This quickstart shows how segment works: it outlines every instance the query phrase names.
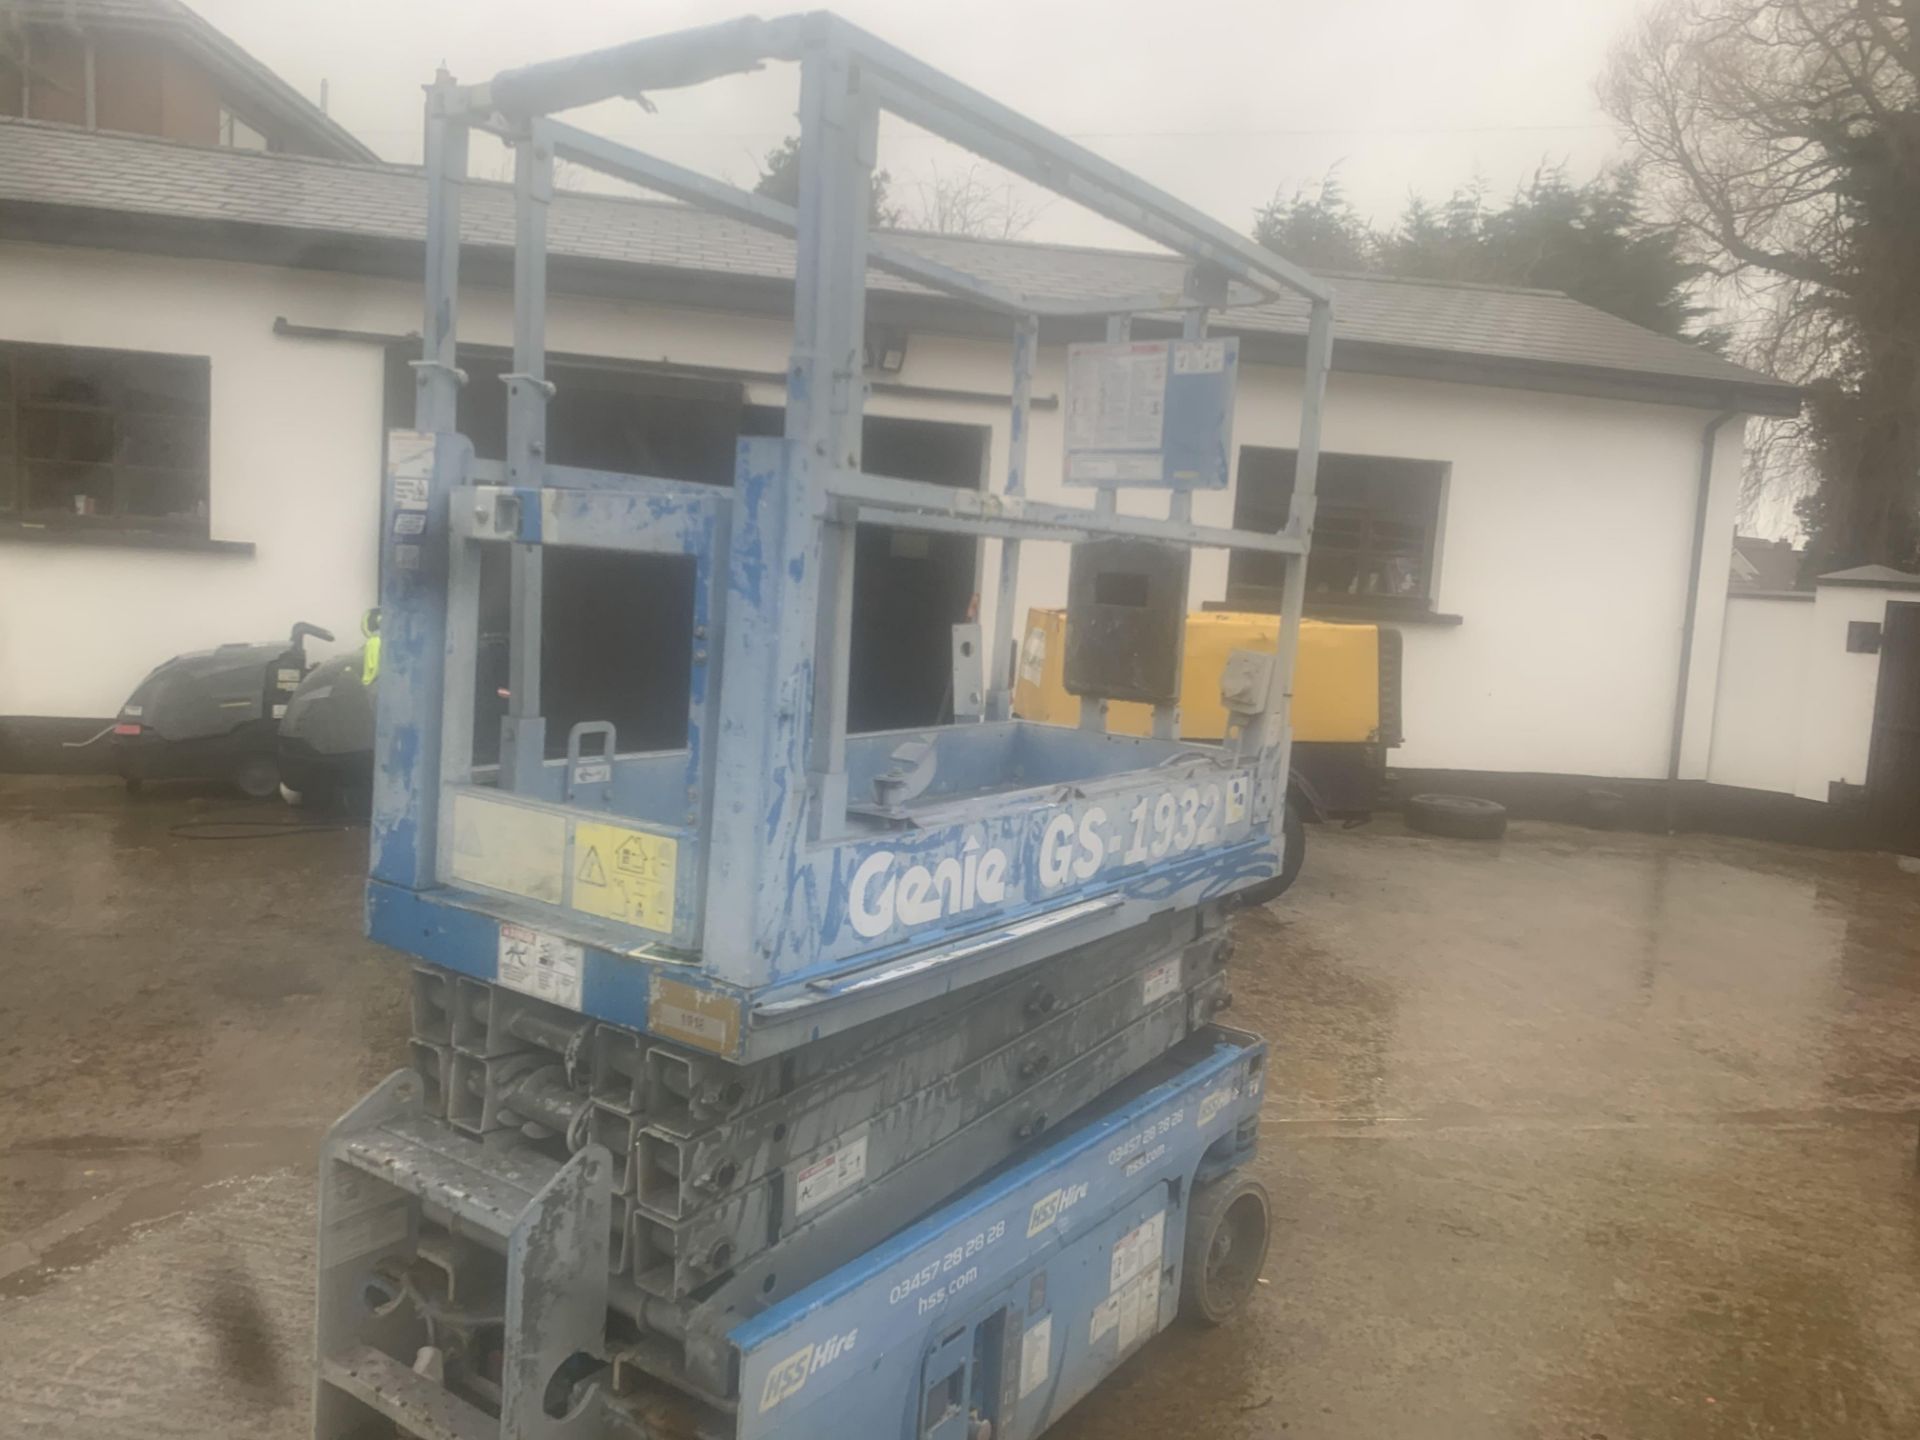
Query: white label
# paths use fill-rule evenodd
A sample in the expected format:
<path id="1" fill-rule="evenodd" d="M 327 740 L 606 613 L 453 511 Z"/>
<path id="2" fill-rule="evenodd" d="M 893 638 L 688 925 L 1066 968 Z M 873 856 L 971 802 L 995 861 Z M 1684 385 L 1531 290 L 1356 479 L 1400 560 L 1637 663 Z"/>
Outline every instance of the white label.
<path id="1" fill-rule="evenodd" d="M 1235 1097 L 1235 1091 L 1231 1085 L 1216 1090 L 1204 1096 L 1199 1105 L 1197 1124 L 1203 1128 L 1231 1104 Z"/>
<path id="2" fill-rule="evenodd" d="M 1089 1348 L 1095 1345 L 1109 1332 L 1117 1332 L 1116 1351 L 1123 1352 L 1139 1341 L 1155 1333 L 1158 1321 L 1160 1270 L 1156 1267 L 1137 1278 L 1096 1307 L 1089 1322 Z"/>
<path id="3" fill-rule="evenodd" d="M 1248 780 L 1245 775 L 1235 775 L 1228 780 L 1226 786 L 1225 811 L 1227 824 L 1234 824 L 1246 817 Z"/>
<path id="4" fill-rule="evenodd" d="M 1149 1006 L 1177 991 L 1179 987 L 1181 964 L 1180 958 L 1176 956 L 1159 963 L 1145 973 L 1142 983 L 1142 1004 Z"/>
<path id="5" fill-rule="evenodd" d="M 1117 1347 L 1122 1353 L 1154 1333 L 1157 1329 L 1160 1273 L 1157 1266 L 1131 1282 L 1121 1294 L 1117 1330 Z"/>
<path id="6" fill-rule="evenodd" d="M 405 543 L 394 546 L 393 556 L 396 568 L 405 571 L 416 571 L 420 568 L 421 558 L 421 548 L 418 544 Z"/>
<path id="7" fill-rule="evenodd" d="M 1122 1237 L 1113 1247 L 1110 1269 L 1110 1292 L 1116 1292 L 1137 1276 L 1149 1269 L 1157 1271 L 1163 1255 L 1165 1213 L 1164 1209 Z"/>
<path id="8" fill-rule="evenodd" d="M 1175 374 L 1204 374 L 1221 373 L 1225 368 L 1226 345 L 1221 340 L 1195 342 L 1176 342 L 1173 346 L 1173 369 Z"/>
<path id="9" fill-rule="evenodd" d="M 1097 1344 L 1102 1337 L 1117 1327 L 1120 1302 L 1120 1296 L 1111 1296 L 1096 1307 L 1090 1316 L 1088 1342 L 1089 1348 Z"/>
<path id="10" fill-rule="evenodd" d="M 519 925 L 501 924 L 498 945 L 498 981 L 502 986 L 572 1010 L 580 1010 L 584 957 L 581 945 Z"/>
<path id="11" fill-rule="evenodd" d="M 393 524 L 394 534 L 402 536 L 417 536 L 424 533 L 426 520 L 423 506 L 420 510 L 406 510 L 396 513 Z"/>
<path id="12" fill-rule="evenodd" d="M 803 1215 L 862 1183 L 866 1175 L 867 1137 L 863 1135 L 800 1170 L 796 1176 L 795 1215 Z"/>
<path id="13" fill-rule="evenodd" d="M 132 717 L 141 717 L 143 714 L 143 706 L 130 704 L 124 707 L 121 713 L 125 716 Z"/>
<path id="14" fill-rule="evenodd" d="M 1077 345 L 1070 347 L 1067 405 L 1068 450 L 1128 450 L 1158 452 L 1162 444 L 1169 347 L 1165 341 L 1136 343 Z"/>
<path id="15" fill-rule="evenodd" d="M 394 506 L 402 511 L 425 511 L 427 491 L 434 477 L 434 438 L 422 430 L 393 430 L 386 439 L 386 469 L 394 485 Z"/>
<path id="16" fill-rule="evenodd" d="M 1043 680 L 1047 648 L 1046 634 L 1042 628 L 1036 626 L 1028 630 L 1022 649 L 1019 675 L 1030 684 L 1039 685 Z"/>
<path id="17" fill-rule="evenodd" d="M 291 668 L 284 667 L 276 669 L 277 684 L 284 686 L 296 686 L 300 681 L 303 673 L 297 668 Z"/>
<path id="18" fill-rule="evenodd" d="M 1050 1368 L 1051 1332 L 1051 1313 L 1026 1329 L 1022 1339 L 1019 1396 L 1023 1400 L 1048 1379 Z"/>
<path id="19" fill-rule="evenodd" d="M 1066 479 L 1071 482 L 1096 484 L 1107 483 L 1158 483 L 1162 477 L 1163 462 L 1158 453 L 1147 455 L 1123 455 L 1092 453 L 1076 453 L 1068 457 Z"/>
<path id="20" fill-rule="evenodd" d="M 609 783 L 612 777 L 612 770 L 610 762 L 604 760 L 583 762 L 576 766 L 573 773 L 573 782 L 576 786 Z"/>
<path id="21" fill-rule="evenodd" d="M 430 481 L 428 473 L 422 473 L 407 469 L 396 468 L 393 475 L 392 486 L 396 510 L 411 510 L 424 511 L 427 507 Z"/>

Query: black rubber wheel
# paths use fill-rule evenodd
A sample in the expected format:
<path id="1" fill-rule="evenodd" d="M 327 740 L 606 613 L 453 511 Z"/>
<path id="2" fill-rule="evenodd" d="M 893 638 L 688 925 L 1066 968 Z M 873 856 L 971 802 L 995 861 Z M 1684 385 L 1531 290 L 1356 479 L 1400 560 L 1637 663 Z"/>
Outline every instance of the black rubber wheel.
<path id="1" fill-rule="evenodd" d="M 1283 823 L 1283 846 L 1282 867 L 1279 874 L 1238 894 L 1239 903 L 1244 908 L 1264 904 L 1283 895 L 1295 882 L 1304 863 L 1306 844 L 1306 828 L 1302 807 L 1290 799 L 1285 808 Z"/>
<path id="2" fill-rule="evenodd" d="M 232 781 L 241 792 L 252 799 L 263 799 L 275 797 L 279 794 L 280 777 L 277 764 L 273 757 L 265 755 L 253 755 L 242 759 L 233 772 Z"/>
<path id="3" fill-rule="evenodd" d="M 1270 1237 L 1268 1192 L 1259 1182 L 1234 1172 L 1195 1188 L 1187 1224 L 1181 1294 L 1181 1314 L 1190 1321 L 1205 1326 L 1218 1326 L 1233 1318 L 1253 1294 L 1266 1260 Z"/>
<path id="4" fill-rule="evenodd" d="M 1459 839 L 1496 840 L 1503 836 L 1507 827 L 1507 812 L 1501 804 L 1476 797 L 1438 794 L 1409 796 L 1404 808 L 1405 819 L 1411 827 L 1429 834 Z"/>

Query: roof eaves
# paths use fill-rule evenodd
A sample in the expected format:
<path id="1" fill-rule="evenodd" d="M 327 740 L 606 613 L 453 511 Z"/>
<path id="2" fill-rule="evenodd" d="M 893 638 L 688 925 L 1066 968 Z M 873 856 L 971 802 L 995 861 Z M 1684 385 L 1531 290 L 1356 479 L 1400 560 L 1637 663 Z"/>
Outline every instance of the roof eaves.
<path id="1" fill-rule="evenodd" d="M 337 152 L 329 157 L 345 161 L 379 161 L 378 154 L 293 86 L 181 0 L 150 0 L 138 10 L 117 8 L 90 14 L 86 8 L 55 3 L 25 6 L 22 15 L 38 24 L 76 24 L 83 29 L 91 23 L 107 30 L 169 36 L 181 43 L 218 75 L 246 91 L 247 97 L 281 121 L 301 127 L 312 140 Z"/>
<path id="2" fill-rule="evenodd" d="M 317 137 L 340 149 L 340 160 L 378 161 L 378 154 L 287 81 L 188 6 L 180 4 L 180 31 L 209 61 L 220 66 L 235 79 L 256 89 L 256 99 L 278 111 L 281 118 L 300 125 Z"/>

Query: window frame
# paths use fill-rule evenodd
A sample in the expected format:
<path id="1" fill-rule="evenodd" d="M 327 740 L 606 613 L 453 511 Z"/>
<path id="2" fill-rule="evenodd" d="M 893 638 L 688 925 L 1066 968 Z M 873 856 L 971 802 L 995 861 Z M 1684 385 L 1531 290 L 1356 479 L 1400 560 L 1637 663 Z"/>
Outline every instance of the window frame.
<path id="1" fill-rule="evenodd" d="M 1317 618 L 1442 619 L 1437 610 L 1453 462 L 1423 457 L 1323 450 L 1317 479 L 1315 541 L 1309 557 L 1304 615 Z M 1420 561 L 1421 585 L 1416 592 L 1403 595 L 1315 591 L 1313 558 L 1340 552 L 1328 550 L 1325 521 L 1339 503 L 1328 492 L 1329 468 L 1369 464 L 1431 471 L 1432 502 L 1429 516 L 1424 519 Z M 1284 524 L 1285 507 L 1291 502 L 1293 465 L 1298 452 L 1294 447 L 1242 444 L 1236 457 L 1233 525 L 1238 528 L 1277 532 Z M 1229 558 L 1225 605 L 1227 609 L 1280 611 L 1280 587 L 1249 578 L 1248 571 L 1257 571 L 1261 557 L 1236 550 Z M 1249 454 L 1276 459 L 1286 479 L 1266 495 L 1254 495 L 1248 491 L 1246 467 Z M 1359 566 L 1385 557 L 1365 542 L 1351 550 Z M 1362 505 L 1353 507 L 1372 521 L 1380 512 Z"/>
<path id="2" fill-rule="evenodd" d="M 223 102 L 219 105 L 216 132 L 218 145 L 222 148 L 246 152 L 267 153 L 272 151 L 271 140 L 267 133 L 251 123 L 244 115 Z M 246 131 L 247 143 L 241 143 L 241 130 Z"/>
<path id="3" fill-rule="evenodd" d="M 212 451 L 211 358 L 201 355 L 0 338 L 0 528 L 72 534 L 140 534 L 207 542 L 211 537 Z M 88 513 L 34 505 L 31 466 L 85 466 L 95 486 L 103 473 L 111 499 L 109 509 Z M 90 380 L 105 393 L 105 399 L 29 397 L 25 362 L 53 356 L 91 357 L 99 367 L 90 376 L 83 364 L 73 364 L 73 375 Z M 132 405 L 125 374 L 101 380 L 108 367 L 136 367 L 144 361 L 192 373 L 181 389 L 193 392 L 185 403 Z M 62 440 L 71 440 L 89 419 L 103 423 L 112 453 L 105 459 L 30 453 L 30 429 L 62 426 L 61 416 L 78 417 Z M 153 422 L 154 432 L 177 427 L 194 453 L 185 464 L 128 458 L 130 422 Z M 157 481 L 175 481 L 195 501 L 192 513 L 142 514 L 129 508 L 129 497 L 139 485 Z M 154 388 L 161 393 L 180 380 L 177 374 Z"/>

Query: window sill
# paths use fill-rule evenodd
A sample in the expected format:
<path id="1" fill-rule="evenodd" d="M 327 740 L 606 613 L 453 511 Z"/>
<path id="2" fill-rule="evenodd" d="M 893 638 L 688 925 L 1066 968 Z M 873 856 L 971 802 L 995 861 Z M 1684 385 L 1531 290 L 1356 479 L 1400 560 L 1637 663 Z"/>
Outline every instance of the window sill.
<path id="1" fill-rule="evenodd" d="M 1376 623 L 1386 625 L 1413 625 L 1451 627 L 1464 623 L 1461 615 L 1440 612 L 1427 608 L 1399 608 L 1388 606 L 1346 606 L 1334 604 L 1316 604 L 1309 601 L 1304 610 L 1304 618 L 1340 622 Z"/>
<path id="2" fill-rule="evenodd" d="M 223 540 L 166 531 L 36 524 L 27 522 L 0 520 L 0 543 L 13 542 L 88 547 L 123 548 L 252 556 L 256 548 L 254 542 Z"/>

